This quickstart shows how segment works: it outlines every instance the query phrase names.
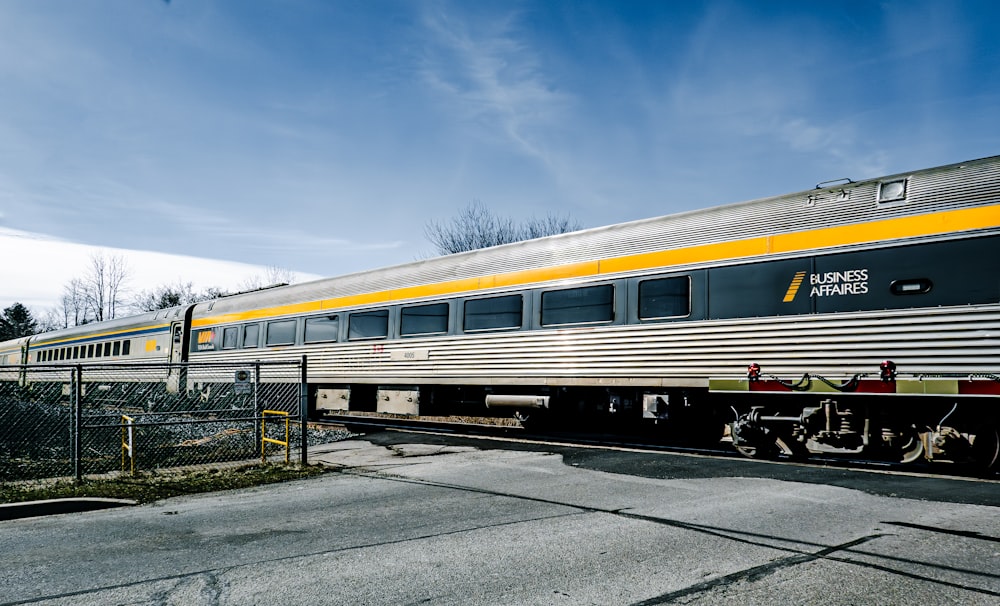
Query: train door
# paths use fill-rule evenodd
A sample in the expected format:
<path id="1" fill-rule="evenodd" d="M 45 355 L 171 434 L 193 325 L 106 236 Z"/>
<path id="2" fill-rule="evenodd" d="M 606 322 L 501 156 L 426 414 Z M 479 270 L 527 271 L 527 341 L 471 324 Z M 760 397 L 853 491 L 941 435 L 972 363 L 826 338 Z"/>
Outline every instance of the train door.
<path id="1" fill-rule="evenodd" d="M 28 371 L 27 364 L 29 363 L 30 347 L 30 338 L 24 340 L 24 342 L 21 347 L 20 360 L 15 360 L 15 363 L 23 364 L 20 369 L 18 382 L 21 387 L 28 386 Z"/>
<path id="2" fill-rule="evenodd" d="M 169 367 L 167 379 L 167 392 L 176 393 L 186 388 L 187 369 L 185 364 L 188 360 L 189 332 L 190 321 L 194 307 L 193 305 L 187 308 L 181 316 L 181 320 L 172 321 L 170 326 L 169 347 Z"/>

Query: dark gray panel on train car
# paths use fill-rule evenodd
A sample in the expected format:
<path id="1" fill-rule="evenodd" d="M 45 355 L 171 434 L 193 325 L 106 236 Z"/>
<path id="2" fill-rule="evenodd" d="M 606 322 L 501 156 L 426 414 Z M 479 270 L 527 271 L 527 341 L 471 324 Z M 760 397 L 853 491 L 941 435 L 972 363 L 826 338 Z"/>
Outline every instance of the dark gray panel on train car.
<path id="1" fill-rule="evenodd" d="M 811 259 L 804 258 L 716 268 L 710 269 L 708 283 L 709 301 L 708 306 L 710 319 L 773 316 L 811 313 L 811 300 L 801 292 L 806 286 L 802 281 L 807 279 L 811 269 Z M 792 292 L 794 283 L 798 284 L 796 292 Z"/>
<path id="2" fill-rule="evenodd" d="M 815 301 L 818 313 L 993 303 L 1000 301 L 1000 236 L 914 245 L 817 257 L 814 270 L 802 290 Z"/>

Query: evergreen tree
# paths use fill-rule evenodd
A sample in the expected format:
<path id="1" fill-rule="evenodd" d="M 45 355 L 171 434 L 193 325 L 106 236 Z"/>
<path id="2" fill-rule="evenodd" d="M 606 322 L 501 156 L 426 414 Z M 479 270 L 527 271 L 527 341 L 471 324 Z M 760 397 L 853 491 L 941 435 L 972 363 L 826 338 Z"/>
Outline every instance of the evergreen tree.
<path id="1" fill-rule="evenodd" d="M 14 304 L 4 309 L 0 318 L 0 341 L 4 341 L 32 335 L 37 333 L 37 323 L 29 309 L 19 302 L 15 302 Z"/>

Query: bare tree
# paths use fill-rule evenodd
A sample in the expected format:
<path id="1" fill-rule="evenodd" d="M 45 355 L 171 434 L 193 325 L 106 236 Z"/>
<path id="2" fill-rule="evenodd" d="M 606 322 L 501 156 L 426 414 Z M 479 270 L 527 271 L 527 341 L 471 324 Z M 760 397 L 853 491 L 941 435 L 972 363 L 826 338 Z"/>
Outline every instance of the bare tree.
<path id="1" fill-rule="evenodd" d="M 124 286 L 130 272 L 123 256 L 117 255 L 107 257 L 102 253 L 93 253 L 91 257 L 91 264 L 90 273 L 82 279 L 83 287 L 90 309 L 97 321 L 109 320 L 115 317 L 117 309 L 122 303 L 121 299 L 125 292 Z"/>
<path id="2" fill-rule="evenodd" d="M 192 282 L 183 283 L 179 282 L 174 285 L 161 285 L 149 290 L 139 292 L 132 300 L 131 306 L 134 311 L 139 312 L 153 311 L 195 302 L 197 296 L 193 290 Z"/>
<path id="3" fill-rule="evenodd" d="M 47 318 L 46 325 L 61 324 L 62 327 L 76 326 L 92 322 L 113 319 L 116 315 L 126 293 L 125 285 L 129 275 L 128 267 L 123 257 L 117 255 L 108 257 L 101 253 L 91 254 L 89 271 L 81 277 L 72 279 L 64 286 L 62 299 L 51 317 Z"/>
<path id="4" fill-rule="evenodd" d="M 429 221 L 425 226 L 425 235 L 440 254 L 451 254 L 484 248 L 573 231 L 580 229 L 579 224 L 571 219 L 550 214 L 540 220 L 534 217 L 519 223 L 510 217 L 499 216 L 490 210 L 479 200 L 474 200 L 455 217 L 448 221 Z"/>
<path id="5" fill-rule="evenodd" d="M 246 292 L 279 286 L 282 286 L 294 283 L 294 272 L 287 269 L 275 266 L 267 266 L 263 274 L 256 274 L 246 279 L 240 283 L 239 287 L 241 291 Z"/>
<path id="6" fill-rule="evenodd" d="M 543 218 L 532 218 L 526 221 L 522 227 L 522 231 L 523 239 L 532 239 L 580 230 L 581 226 L 576 222 L 567 217 L 562 217 L 554 215 L 550 213 Z"/>
<path id="7" fill-rule="evenodd" d="M 52 331 L 68 327 L 69 324 L 64 313 L 64 308 L 62 304 L 46 309 L 39 318 L 38 332 L 40 333 Z"/>
<path id="8" fill-rule="evenodd" d="M 180 282 L 173 285 L 161 285 L 147 291 L 142 291 L 132 299 L 131 309 L 136 312 L 153 311 L 181 305 L 186 305 L 228 296 L 228 292 L 216 287 L 211 287 L 201 292 L 195 291 L 191 282 L 184 283 Z"/>
<path id="9" fill-rule="evenodd" d="M 58 307 L 58 312 L 62 317 L 62 328 L 73 326 L 77 326 L 91 322 L 95 319 L 91 312 L 90 305 L 85 286 L 81 279 L 75 278 L 64 286 L 62 298 Z"/>

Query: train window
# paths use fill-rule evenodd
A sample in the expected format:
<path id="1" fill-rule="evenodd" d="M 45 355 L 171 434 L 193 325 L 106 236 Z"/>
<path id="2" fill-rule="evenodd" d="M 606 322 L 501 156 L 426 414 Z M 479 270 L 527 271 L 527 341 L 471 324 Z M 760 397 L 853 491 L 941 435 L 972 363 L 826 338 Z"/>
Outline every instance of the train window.
<path id="1" fill-rule="evenodd" d="M 913 279 L 893 281 L 890 285 L 890 291 L 895 295 L 901 295 L 924 294 L 930 292 L 933 287 L 931 280 L 922 278 L 920 279 Z"/>
<path id="2" fill-rule="evenodd" d="M 243 348 L 254 348 L 258 347 L 259 341 L 259 324 L 250 324 L 243 327 L 244 332 L 243 335 Z"/>
<path id="3" fill-rule="evenodd" d="M 690 315 L 690 277 L 684 276 L 659 279 L 644 280 L 638 284 L 638 317 L 642 320 L 661 319 L 675 317 L 684 317 Z"/>
<path id="4" fill-rule="evenodd" d="M 110 342 L 106 342 L 105 344 L 104 342 L 104 357 L 110 357 L 112 354 L 112 345 Z"/>
<path id="5" fill-rule="evenodd" d="M 266 332 L 266 346 L 292 345 L 295 341 L 296 320 L 285 320 L 268 322 Z"/>
<path id="6" fill-rule="evenodd" d="M 388 334 L 388 310 L 375 310 L 377 311 L 354 313 L 350 314 L 348 322 L 348 336 L 349 340 L 371 339 L 386 338 Z"/>
<path id="7" fill-rule="evenodd" d="M 614 285 L 605 285 L 559 290 L 543 292 L 541 300 L 541 325 L 546 326 L 555 326 L 576 324 L 606 323 L 614 320 Z"/>
<path id="8" fill-rule="evenodd" d="M 94 344 L 89 344 L 88 347 L 87 358 L 93 358 L 95 354 L 94 353 Z"/>
<path id="9" fill-rule="evenodd" d="M 907 194 L 907 179 L 902 179 L 879 183 L 877 203 L 882 204 L 888 202 L 900 201 L 905 199 Z"/>
<path id="10" fill-rule="evenodd" d="M 237 347 L 237 343 L 239 328 L 234 326 L 235 327 L 228 327 L 223 329 L 223 336 L 222 349 L 234 349 Z"/>
<path id="11" fill-rule="evenodd" d="M 214 329 L 203 329 L 195 332 L 195 338 L 194 340 L 196 351 L 210 351 L 215 349 L 216 334 Z"/>
<path id="12" fill-rule="evenodd" d="M 470 332 L 492 330 L 517 329 L 522 326 L 522 295 L 507 295 L 466 301 L 464 305 L 463 331 Z"/>
<path id="13" fill-rule="evenodd" d="M 59 353 L 59 360 L 62 361 L 66 359 L 66 348 L 60 348 Z"/>
<path id="14" fill-rule="evenodd" d="M 448 323 L 449 307 L 448 303 L 433 304 L 405 307 L 401 309 L 400 330 L 401 334 L 405 336 L 427 334 L 446 334 L 448 330 Z"/>
<path id="15" fill-rule="evenodd" d="M 304 338 L 306 343 L 332 342 L 338 340 L 339 336 L 339 315 L 322 316 L 306 318 L 305 323 L 305 333 Z"/>
<path id="16" fill-rule="evenodd" d="M 78 359 L 79 357 L 80 349 L 77 345 L 72 348 L 72 358 L 74 359 Z"/>
<path id="17" fill-rule="evenodd" d="M 119 356 L 120 354 L 121 341 L 116 341 L 112 343 L 113 350 L 112 348 L 112 355 L 115 356 Z"/>
<path id="18" fill-rule="evenodd" d="M 131 342 L 130 340 L 126 340 L 122 342 L 122 348 L 121 355 L 126 356 L 130 355 L 130 346 Z"/>

